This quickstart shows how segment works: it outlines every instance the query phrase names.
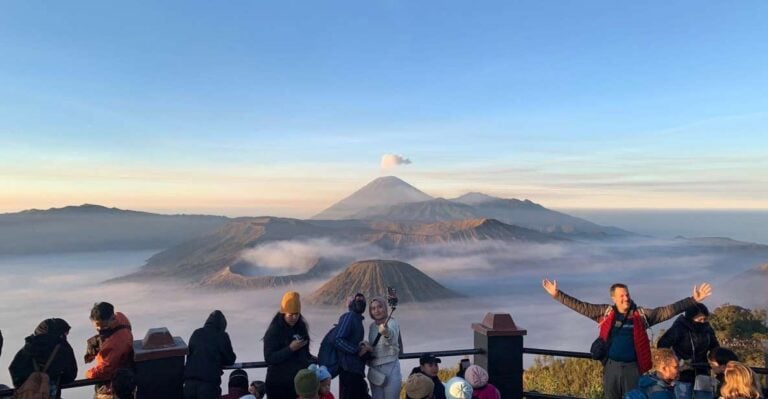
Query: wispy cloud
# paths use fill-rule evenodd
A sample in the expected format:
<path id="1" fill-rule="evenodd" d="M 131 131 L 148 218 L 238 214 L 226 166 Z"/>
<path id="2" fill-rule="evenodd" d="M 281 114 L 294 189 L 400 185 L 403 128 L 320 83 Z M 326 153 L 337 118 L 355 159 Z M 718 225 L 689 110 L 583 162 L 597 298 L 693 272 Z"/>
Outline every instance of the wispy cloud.
<path id="1" fill-rule="evenodd" d="M 383 170 L 388 170 L 401 165 L 408 165 L 412 163 L 411 160 L 400 155 L 392 154 L 385 154 L 381 157 L 380 166 Z"/>

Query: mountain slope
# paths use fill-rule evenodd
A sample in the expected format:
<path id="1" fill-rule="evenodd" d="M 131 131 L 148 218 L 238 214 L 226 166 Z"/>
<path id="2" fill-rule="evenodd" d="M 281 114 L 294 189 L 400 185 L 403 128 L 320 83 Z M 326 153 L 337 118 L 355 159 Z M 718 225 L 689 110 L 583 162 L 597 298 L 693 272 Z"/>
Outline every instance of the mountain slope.
<path id="1" fill-rule="evenodd" d="M 354 263 L 342 272 L 315 291 L 309 298 L 310 303 L 326 305 L 345 305 L 348 297 L 358 292 L 363 293 L 368 298 L 385 295 L 388 286 L 395 287 L 397 291 L 400 303 L 421 302 L 460 297 L 460 295 L 444 287 L 416 268 L 406 263 L 392 260 L 366 260 Z"/>
<path id="2" fill-rule="evenodd" d="M 16 213 L 0 214 L 0 254 L 24 254 L 124 250 L 151 249 L 166 248 L 182 242 L 212 232 L 229 221 L 227 217 L 196 215 L 165 215 L 109 208 L 97 205 L 86 204 L 81 206 L 71 206 L 46 210 L 29 210 Z"/>
<path id="3" fill-rule="evenodd" d="M 453 202 L 440 198 L 432 200 L 399 204 L 383 209 L 378 207 L 365 209 L 352 215 L 351 219 L 367 219 L 397 221 L 409 221 L 428 222 L 447 221 L 469 219 L 474 219 L 482 216 L 473 208 L 468 205 Z"/>
<path id="4" fill-rule="evenodd" d="M 349 196 L 336 203 L 327 209 L 312 217 L 312 219 L 326 220 L 345 219 L 352 219 L 352 215 L 365 209 L 374 207 L 383 208 L 402 203 L 426 201 L 433 198 L 395 176 L 388 176 L 375 179 Z"/>

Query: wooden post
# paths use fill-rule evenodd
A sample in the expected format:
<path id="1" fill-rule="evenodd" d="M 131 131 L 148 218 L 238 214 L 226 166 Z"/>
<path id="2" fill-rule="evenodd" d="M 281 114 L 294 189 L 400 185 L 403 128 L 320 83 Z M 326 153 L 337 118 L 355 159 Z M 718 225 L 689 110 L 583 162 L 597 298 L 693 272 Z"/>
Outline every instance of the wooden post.
<path id="1" fill-rule="evenodd" d="M 502 399 L 521 399 L 523 391 L 523 337 L 528 331 L 517 328 L 510 314 L 488 313 L 481 323 L 473 323 L 472 327 L 474 331 L 474 346 L 484 350 L 485 354 L 475 355 L 474 363 L 486 369 L 489 374 L 489 382 L 499 389 Z"/>

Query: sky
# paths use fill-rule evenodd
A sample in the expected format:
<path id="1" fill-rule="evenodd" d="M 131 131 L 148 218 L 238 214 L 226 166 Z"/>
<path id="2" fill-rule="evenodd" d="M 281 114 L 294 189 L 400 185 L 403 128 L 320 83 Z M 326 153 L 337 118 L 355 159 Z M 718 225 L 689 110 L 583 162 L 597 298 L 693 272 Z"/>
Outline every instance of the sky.
<path id="1" fill-rule="evenodd" d="M 445 1 L 205 2 L 201 1 L 45 2 L 32 0 L 0 2 L 0 212 L 92 203 L 147 211 L 307 217 L 322 210 L 378 176 L 396 175 L 434 196 L 453 197 L 471 191 L 532 200 L 554 208 L 593 209 L 768 209 L 768 2 L 663 2 Z"/>

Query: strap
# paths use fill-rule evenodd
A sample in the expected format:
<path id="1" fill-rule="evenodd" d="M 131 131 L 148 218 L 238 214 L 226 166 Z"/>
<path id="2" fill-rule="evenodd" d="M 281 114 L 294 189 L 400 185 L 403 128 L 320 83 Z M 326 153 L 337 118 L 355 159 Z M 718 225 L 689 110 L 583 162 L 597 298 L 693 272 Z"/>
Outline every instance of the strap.
<path id="1" fill-rule="evenodd" d="M 57 344 L 56 346 L 49 357 L 42 371 L 43 373 L 47 372 L 47 371 L 55 356 L 58 351 L 61 344 Z"/>

